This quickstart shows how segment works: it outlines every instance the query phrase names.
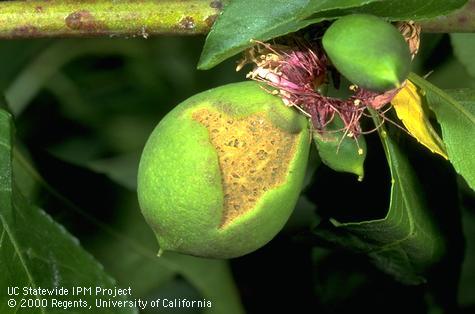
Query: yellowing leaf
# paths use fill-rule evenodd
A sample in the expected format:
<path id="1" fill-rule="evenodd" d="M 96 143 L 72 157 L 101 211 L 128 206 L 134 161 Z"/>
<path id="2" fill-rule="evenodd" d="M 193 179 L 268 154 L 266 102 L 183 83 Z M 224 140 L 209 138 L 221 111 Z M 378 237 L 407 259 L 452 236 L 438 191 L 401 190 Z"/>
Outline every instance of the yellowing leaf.
<path id="1" fill-rule="evenodd" d="M 397 115 L 401 120 L 411 135 L 431 151 L 440 155 L 446 159 L 448 159 L 444 144 L 430 123 L 423 110 L 422 105 L 422 100 L 416 86 L 411 81 L 407 80 L 405 87 L 392 99 L 392 104 L 396 111 Z"/>

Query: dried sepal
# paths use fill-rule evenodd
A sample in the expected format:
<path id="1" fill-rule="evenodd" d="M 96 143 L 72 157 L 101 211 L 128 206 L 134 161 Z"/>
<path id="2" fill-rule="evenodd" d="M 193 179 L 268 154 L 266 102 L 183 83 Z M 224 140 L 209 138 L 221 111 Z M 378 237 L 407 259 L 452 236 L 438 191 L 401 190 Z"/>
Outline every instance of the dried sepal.
<path id="1" fill-rule="evenodd" d="M 405 21 L 403 22 L 399 22 L 398 24 L 398 28 L 408 44 L 412 56 L 412 60 L 416 56 L 419 50 L 420 42 L 421 26 L 417 24 L 413 21 Z"/>

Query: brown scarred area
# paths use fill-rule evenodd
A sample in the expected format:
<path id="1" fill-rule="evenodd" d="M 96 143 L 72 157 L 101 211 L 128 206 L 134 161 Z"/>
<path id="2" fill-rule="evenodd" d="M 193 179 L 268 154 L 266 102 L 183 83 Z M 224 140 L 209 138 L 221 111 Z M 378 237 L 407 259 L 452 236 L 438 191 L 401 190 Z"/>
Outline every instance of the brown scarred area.
<path id="1" fill-rule="evenodd" d="M 219 112 L 200 109 L 193 113 L 192 117 L 208 129 L 210 141 L 216 149 L 221 172 L 224 197 L 224 211 L 220 228 L 225 226 L 241 215 L 252 209 L 265 192 L 284 183 L 292 157 L 294 156 L 299 135 L 288 133 L 276 127 L 263 114 L 257 114 L 241 118 L 235 118 Z"/>
<path id="2" fill-rule="evenodd" d="M 10 34 L 12 38 L 18 37 L 27 38 L 37 37 L 39 35 L 39 31 L 37 27 L 30 25 L 23 25 L 25 26 L 20 26 L 13 29 Z"/>
<path id="3" fill-rule="evenodd" d="M 464 24 L 468 22 L 468 18 L 465 16 L 459 16 L 461 17 L 457 17 L 459 18 L 457 19 L 460 24 Z"/>
<path id="4" fill-rule="evenodd" d="M 216 20 L 218 15 L 216 14 L 208 16 L 205 20 L 206 25 L 209 27 L 211 27 L 214 23 Z"/>
<path id="5" fill-rule="evenodd" d="M 103 22 L 97 21 L 93 15 L 89 11 L 85 10 L 80 10 L 82 11 L 77 11 L 70 14 L 66 17 L 65 22 L 67 27 L 71 29 L 76 30 L 84 31 L 90 33 L 100 33 L 108 29 Z"/>
<path id="6" fill-rule="evenodd" d="M 194 29 L 196 25 L 194 21 L 193 17 L 189 16 L 186 16 L 181 19 L 179 23 L 179 27 L 183 29 L 190 30 Z"/>
<path id="7" fill-rule="evenodd" d="M 213 0 L 212 2 L 211 0 L 210 7 L 213 8 L 220 10 L 223 8 L 223 3 L 221 1 L 217 0 Z"/>

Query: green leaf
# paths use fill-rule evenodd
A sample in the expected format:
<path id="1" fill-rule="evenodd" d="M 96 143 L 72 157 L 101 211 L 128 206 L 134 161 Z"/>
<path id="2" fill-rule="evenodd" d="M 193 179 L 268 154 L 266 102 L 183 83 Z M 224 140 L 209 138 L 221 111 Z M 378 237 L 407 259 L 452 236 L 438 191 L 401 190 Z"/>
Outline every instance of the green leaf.
<path id="1" fill-rule="evenodd" d="M 439 260 L 443 251 L 443 241 L 439 234 L 434 222 L 422 199 L 416 178 L 407 160 L 394 141 L 382 126 L 379 131 L 390 169 L 392 178 L 392 184 L 389 209 L 386 216 L 382 219 L 358 222 L 349 222 L 341 223 L 333 219 L 329 227 L 317 227 L 314 232 L 319 236 L 329 241 L 355 251 L 366 253 L 380 269 L 392 275 L 400 281 L 409 284 L 419 284 L 425 281 L 425 273 L 429 267 Z M 374 206 L 369 199 L 368 206 Z"/>
<path id="2" fill-rule="evenodd" d="M 136 193 L 125 191 L 120 201 L 121 207 L 116 208 L 117 212 L 126 212 L 120 227 L 106 226 L 92 218 L 92 221 L 101 230 L 106 232 L 105 240 L 94 242 L 94 247 L 90 249 L 94 254 L 106 267 L 109 272 L 117 279 L 119 283 L 131 287 L 135 298 L 147 299 L 158 289 L 167 289 L 167 285 L 178 275 L 182 277 L 199 292 L 202 297 L 212 301 L 213 307 L 202 309 L 205 314 L 217 314 L 222 313 L 239 314 L 244 312 L 227 261 L 221 260 L 204 259 L 190 256 L 168 253 L 160 257 L 156 256 L 157 244 L 156 237 L 143 218 L 136 200 Z M 38 181 L 37 183 L 55 195 L 59 194 L 42 179 L 40 175 L 27 161 L 19 151 L 14 156 L 31 177 Z M 73 210 L 80 213 L 89 218 L 83 211 L 72 204 L 68 204 Z M 134 182 L 117 180 L 117 184 L 128 186 Z M 119 170 L 112 170 L 113 173 Z"/>
<path id="3" fill-rule="evenodd" d="M 382 0 L 369 3 L 363 6 L 348 10 L 336 10 L 322 14 L 318 14 L 313 17 L 328 17 L 333 16 L 335 17 L 353 13 L 364 13 L 371 14 L 386 18 L 390 20 L 420 20 L 448 14 L 449 13 L 461 7 L 467 3 L 467 0 L 453 0 L 449 1 L 445 0 Z"/>
<path id="4" fill-rule="evenodd" d="M 442 129 L 442 136 L 446 146 L 449 159 L 455 169 L 467 182 L 470 187 L 475 191 L 475 160 L 473 157 L 475 153 L 475 139 L 474 135 L 475 129 L 475 92 L 472 90 L 465 90 L 453 91 L 448 93 L 438 88 L 422 78 L 414 74 L 410 74 L 410 79 L 421 88 L 425 91 L 427 103 L 434 112 L 439 123 Z"/>
<path id="5" fill-rule="evenodd" d="M 191 285 L 202 297 L 212 301 L 213 307 L 203 309 L 203 313 L 210 314 L 218 314 L 222 313 L 237 314 L 244 313 L 237 290 L 227 260 L 206 259 L 167 252 L 160 257 L 156 257 L 157 247 L 156 237 L 143 218 L 137 204 L 135 192 L 130 197 L 121 201 L 122 205 L 128 207 L 127 214 L 120 219 L 126 222 L 121 224 L 120 233 L 127 235 L 127 241 L 120 241 L 115 237 L 101 243 L 94 249 L 95 254 L 108 268 L 118 281 L 131 286 L 136 293 L 136 297 L 147 298 L 158 290 L 165 291 L 178 275 Z"/>
<path id="6" fill-rule="evenodd" d="M 341 9 L 360 6 L 377 0 L 336 0 L 330 1 L 308 0 L 297 0 L 293 1 L 281 0 L 262 0 L 258 1 L 240 0 L 233 0 L 225 8 L 214 24 L 206 40 L 198 66 L 199 69 L 209 69 L 228 58 L 253 45 L 251 39 L 264 41 L 296 31 L 308 25 L 304 19 L 316 13 L 330 10 Z"/>
<path id="7" fill-rule="evenodd" d="M 420 20 L 447 14 L 461 7 L 466 4 L 467 0 L 453 0 L 449 1 L 445 0 L 387 0 L 384 1 L 372 3 L 360 9 L 360 12 L 368 13 L 388 18 L 392 20 Z"/>
<path id="8" fill-rule="evenodd" d="M 465 67 L 470 75 L 475 78 L 475 65 L 473 57 L 475 54 L 475 34 L 471 33 L 455 33 L 451 34 L 450 33 L 451 41 L 454 51 L 454 53 L 457 58 Z"/>
<path id="9" fill-rule="evenodd" d="M 214 306 L 202 310 L 205 314 L 218 314 L 222 313 L 237 314 L 244 313 L 237 289 L 234 283 L 229 266 L 227 261 L 200 258 L 168 252 L 160 257 L 150 255 L 146 257 L 134 250 L 121 244 L 112 244 L 111 248 L 104 246 L 106 257 L 110 261 L 106 264 L 111 266 L 111 271 L 119 281 L 131 286 L 136 297 L 146 298 L 152 294 L 158 289 L 166 290 L 168 285 L 179 275 L 198 291 L 201 297 L 211 301 Z M 149 227 L 143 224 L 142 228 L 146 231 Z"/>
<path id="10" fill-rule="evenodd" d="M 364 163 L 366 155 L 366 141 L 362 135 L 356 139 L 347 137 L 344 130 L 343 131 L 344 125 L 339 117 L 335 117 L 331 124 L 326 128 L 326 132 L 320 133 L 314 132 L 313 137 L 319 153 L 322 162 L 335 171 L 346 172 L 354 174 L 358 176 L 358 180 L 361 181 L 364 176 Z"/>
<path id="11" fill-rule="evenodd" d="M 14 182 L 14 175 L 12 169 L 12 144 L 13 140 L 12 129 L 12 117 L 7 111 L 0 109 L 0 261 L 0 290 L 5 291 L 0 296 L 0 313 L 10 313 L 23 312 L 19 307 L 22 295 L 13 297 L 6 295 L 7 287 L 24 287 L 53 289 L 55 287 L 68 289 L 70 293 L 66 296 L 33 296 L 25 297 L 34 300 L 47 300 L 50 305 L 53 299 L 76 301 L 81 299 L 87 302 L 88 307 L 78 307 L 74 308 L 75 313 L 87 313 L 91 311 L 89 307 L 95 308 L 96 295 L 72 296 L 72 286 L 112 288 L 116 286 L 115 281 L 106 274 L 101 266 L 92 256 L 82 249 L 77 240 L 43 211 L 29 203 L 21 194 Z M 136 307 L 101 308 L 101 313 L 136 313 Z M 51 306 L 39 307 L 29 313 L 57 313 L 60 309 Z M 7 302 L 11 297 L 18 302 L 14 308 L 8 307 Z M 117 296 L 115 300 L 126 300 L 125 296 Z"/>
<path id="12" fill-rule="evenodd" d="M 128 154 L 105 159 L 97 160 L 89 162 L 86 166 L 91 169 L 99 173 L 103 173 L 109 177 L 112 180 L 131 190 L 135 191 L 137 187 L 137 171 L 140 158 L 140 153 L 136 152 Z"/>
<path id="13" fill-rule="evenodd" d="M 180 266 L 179 273 L 191 283 L 196 289 L 202 293 L 203 297 L 209 300 L 213 300 L 213 307 L 206 309 L 205 313 L 214 314 L 226 313 L 235 314 L 244 313 L 234 284 L 232 278 L 229 266 L 225 260 L 214 260 L 195 257 L 172 253 L 165 253 L 164 258 Z"/>
<path id="14" fill-rule="evenodd" d="M 233 0 L 224 10 L 215 23 L 206 40 L 198 66 L 199 69 L 209 69 L 230 57 L 253 45 L 251 39 L 264 41 L 291 33 L 310 25 L 326 20 L 353 13 L 364 13 L 373 14 L 393 20 L 419 20 L 446 14 L 464 5 L 468 0 L 455 0 L 451 1 L 439 0 L 341 0 L 328 1 L 308 0 L 287 1 L 283 0 L 274 1 L 270 0 L 253 1 L 245 0 Z"/>

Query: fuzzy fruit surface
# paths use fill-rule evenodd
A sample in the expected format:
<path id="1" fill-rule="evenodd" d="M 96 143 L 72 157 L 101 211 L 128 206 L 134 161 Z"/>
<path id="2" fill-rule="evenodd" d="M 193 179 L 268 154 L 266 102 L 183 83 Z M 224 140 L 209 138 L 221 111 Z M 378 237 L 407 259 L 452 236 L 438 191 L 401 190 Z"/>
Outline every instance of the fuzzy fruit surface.
<path id="1" fill-rule="evenodd" d="M 411 55 L 408 46 L 400 32 L 392 25 L 375 16 L 362 14 L 356 14 L 343 17 L 334 22 L 326 31 L 322 40 L 323 46 L 331 61 L 338 71 L 353 83 L 363 88 L 377 92 L 382 92 L 399 87 L 409 74 L 411 61 Z"/>
<path id="2" fill-rule="evenodd" d="M 147 140 L 140 162 L 138 177 L 138 196 L 143 215 L 157 236 L 161 250 L 178 252 L 197 256 L 217 258 L 232 258 L 252 252 L 270 241 L 283 227 L 294 208 L 302 187 L 309 152 L 310 138 L 308 123 L 305 117 L 283 104 L 281 99 L 266 92 L 256 82 L 245 82 L 227 85 L 198 94 L 181 103 L 163 118 Z"/>

